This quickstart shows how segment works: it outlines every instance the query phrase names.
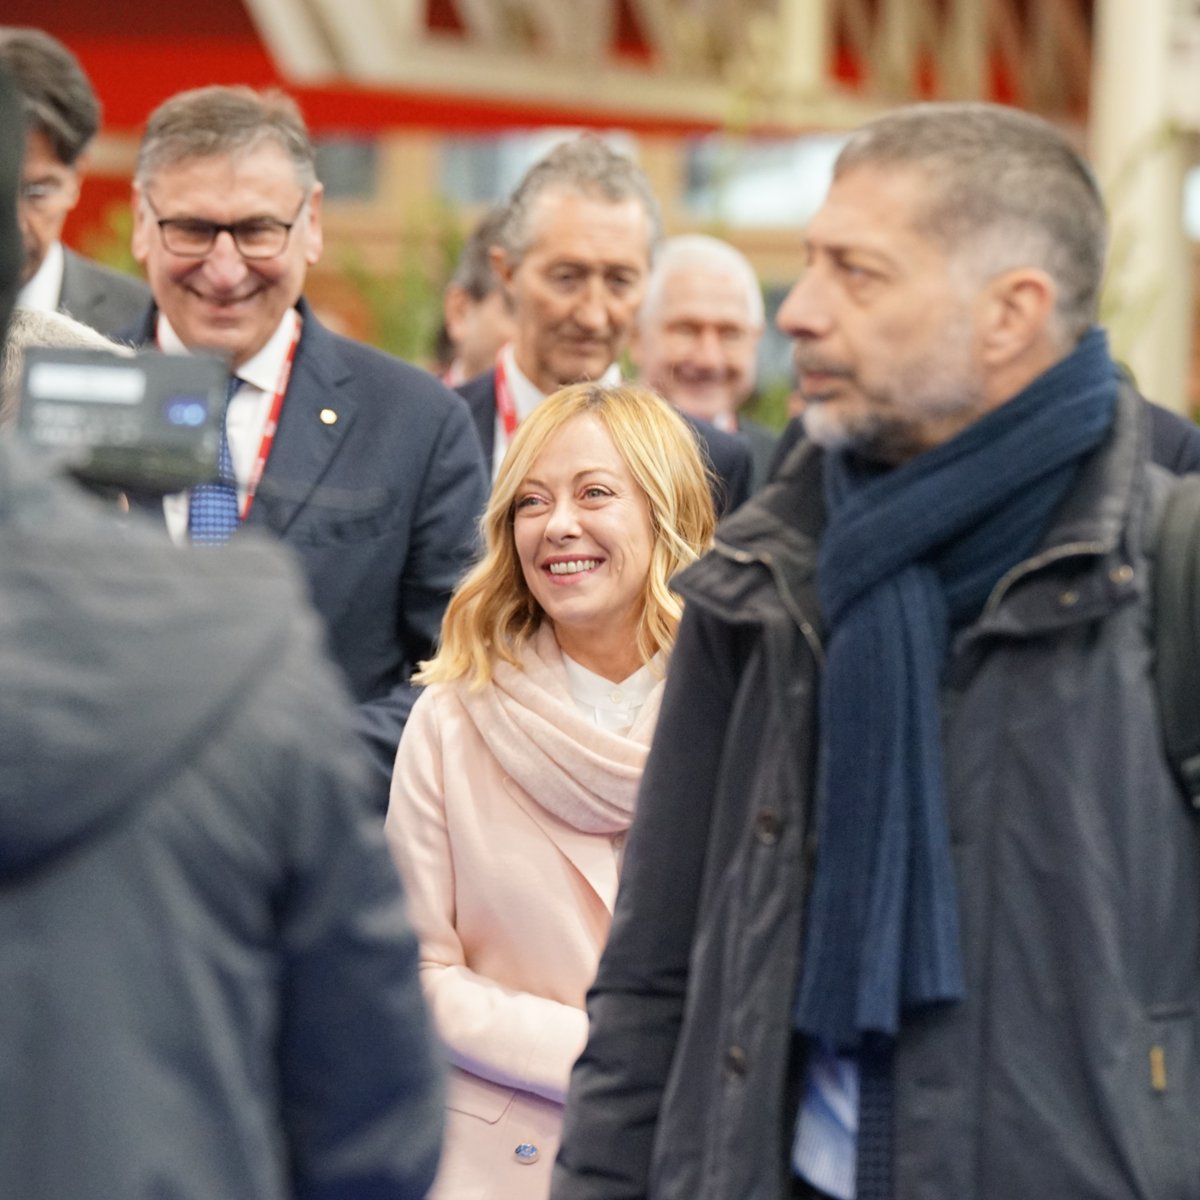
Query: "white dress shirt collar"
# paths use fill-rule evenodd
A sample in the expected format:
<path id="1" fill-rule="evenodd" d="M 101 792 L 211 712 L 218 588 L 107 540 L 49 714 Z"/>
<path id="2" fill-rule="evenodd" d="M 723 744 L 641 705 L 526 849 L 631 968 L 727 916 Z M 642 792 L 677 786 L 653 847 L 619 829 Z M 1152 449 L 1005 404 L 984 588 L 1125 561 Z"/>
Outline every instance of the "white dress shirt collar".
<path id="1" fill-rule="evenodd" d="M 512 398 L 518 424 L 533 412 L 546 396 L 521 370 L 516 362 L 511 341 L 499 351 L 499 363 Z M 498 410 L 495 417 L 495 430 L 492 475 L 494 480 L 508 447 L 508 437 Z M 619 363 L 613 362 L 597 382 L 607 387 L 621 382 L 621 371 Z"/>
<path id="2" fill-rule="evenodd" d="M 48 249 L 37 271 L 17 293 L 16 303 L 18 307 L 45 312 L 55 312 L 60 305 L 65 259 L 62 243 L 56 241 Z"/>
<path id="3" fill-rule="evenodd" d="M 519 424 L 532 413 L 546 396 L 521 370 L 516 361 L 512 343 L 507 343 L 500 351 L 504 376 L 508 384 Z"/>
<path id="4" fill-rule="evenodd" d="M 248 480 L 255 464 L 276 389 L 279 385 L 299 320 L 296 309 L 288 309 L 276 330 L 261 349 L 236 372 L 239 384 L 229 401 L 225 424 L 231 458 L 238 487 L 239 506 L 246 502 Z M 164 513 L 169 535 L 177 544 L 187 543 L 188 531 L 189 492 L 164 496 Z M 158 345 L 164 352 L 188 354 L 189 351 L 160 310 L 157 319 L 156 330 Z"/>
<path id="5" fill-rule="evenodd" d="M 278 327 L 261 349 L 237 369 L 236 374 L 240 380 L 272 395 L 277 388 L 300 316 L 294 308 L 288 308 Z M 168 353 L 191 353 L 160 309 L 157 315 L 156 335 L 160 349 Z"/>

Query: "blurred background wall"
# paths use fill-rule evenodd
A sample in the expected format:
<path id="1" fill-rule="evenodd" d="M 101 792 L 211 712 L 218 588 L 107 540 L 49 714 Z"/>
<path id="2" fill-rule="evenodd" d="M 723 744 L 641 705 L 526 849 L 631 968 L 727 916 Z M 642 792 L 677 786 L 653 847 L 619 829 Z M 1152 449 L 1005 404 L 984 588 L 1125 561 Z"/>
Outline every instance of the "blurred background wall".
<path id="1" fill-rule="evenodd" d="M 989 99 L 1025 107 L 1061 124 L 1093 160 L 1109 199 L 1115 233 L 1105 309 L 1117 349 L 1152 397 L 1192 413 L 1200 403 L 1195 306 L 1200 191 L 1195 130 L 1200 129 L 1200 0 L 291 0 L 211 0 L 191 5 L 153 1 L 5 0 L 3 23 L 43 27 L 72 48 L 92 78 L 106 109 L 83 200 L 65 234 L 70 243 L 109 262 L 128 265 L 128 180 L 142 122 L 156 103 L 179 89 L 211 83 L 278 84 L 297 96 L 316 137 L 326 191 L 326 256 L 310 276 L 309 297 L 335 326 L 414 360 L 427 362 L 440 313 L 440 293 L 465 232 L 548 146 L 574 128 L 599 128 L 639 160 L 659 192 L 669 233 L 703 230 L 736 242 L 759 271 L 770 311 L 799 272 L 802 225 L 821 200 L 843 131 L 887 107 L 917 99 Z M 764 418 L 777 422 L 789 386 L 787 348 L 777 335 L 763 345 Z"/>

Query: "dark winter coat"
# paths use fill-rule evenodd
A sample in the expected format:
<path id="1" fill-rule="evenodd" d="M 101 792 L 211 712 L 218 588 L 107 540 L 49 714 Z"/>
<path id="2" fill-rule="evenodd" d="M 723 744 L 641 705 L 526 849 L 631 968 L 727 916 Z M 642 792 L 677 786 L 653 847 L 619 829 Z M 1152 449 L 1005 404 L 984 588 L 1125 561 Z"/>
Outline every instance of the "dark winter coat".
<path id="1" fill-rule="evenodd" d="M 945 765 L 967 984 L 966 1002 L 905 1020 L 898 1040 L 895 1200 L 1013 1200 L 1018 1197 L 1086 1197 L 1090 1200 L 1196 1200 L 1200 1186 L 1200 824 L 1174 787 L 1161 747 L 1152 680 L 1148 544 L 1168 477 L 1145 463 L 1149 434 L 1143 402 L 1125 388 L 1110 439 L 1086 463 L 1040 552 L 1001 580 L 981 615 L 954 643 L 943 686 Z M 789 1159 L 801 1066 L 790 1019 L 801 957 L 804 898 L 818 846 L 811 827 L 815 696 L 822 658 L 813 569 L 822 520 L 820 452 L 811 446 L 791 458 L 782 476 L 722 526 L 717 549 L 679 579 L 687 605 L 625 861 L 612 933 L 589 1003 L 591 1038 L 573 1076 L 553 1200 L 780 1200 L 789 1194 Z"/>
<path id="2" fill-rule="evenodd" d="M 436 1169 L 442 1112 L 441 1071 L 417 982 L 417 949 L 369 794 L 365 754 L 352 732 L 348 700 L 321 652 L 317 620 L 300 601 L 300 579 L 278 549 L 247 540 L 214 553 L 174 550 L 138 522 L 126 526 L 39 470 L 10 442 L 0 441 L 0 1093 L 0 1196 L 33 1200 L 372 1200 L 422 1197 Z"/>

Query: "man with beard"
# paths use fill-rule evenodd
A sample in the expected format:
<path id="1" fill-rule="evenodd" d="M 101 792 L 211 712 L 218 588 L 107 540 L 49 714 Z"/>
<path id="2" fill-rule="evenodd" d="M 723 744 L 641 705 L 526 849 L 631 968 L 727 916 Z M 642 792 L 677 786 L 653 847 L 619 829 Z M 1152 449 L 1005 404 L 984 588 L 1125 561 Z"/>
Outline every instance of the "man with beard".
<path id="1" fill-rule="evenodd" d="M 26 122 L 24 163 L 17 207 L 24 253 L 18 305 L 45 311 L 60 310 L 108 335 L 132 322 L 148 301 L 149 293 L 144 283 L 84 258 L 63 245 L 61 238 L 65 220 L 78 203 L 88 149 L 99 127 L 100 105 L 90 82 L 75 57 L 60 42 L 37 29 L 0 27 L 0 64 L 11 74 L 20 94 Z"/>
<path id="2" fill-rule="evenodd" d="M 793 340 L 808 436 L 771 483 L 724 524 L 718 548 L 675 581 L 686 607 L 625 861 L 612 930 L 589 1001 L 590 1040 L 574 1071 L 553 1193 L 555 1200 L 788 1200 L 1011 1200 L 1022 1195 L 1124 1200 L 1195 1195 L 1200 1173 L 1195 1101 L 1200 1095 L 1200 828 L 1165 757 L 1153 672 L 1154 531 L 1172 477 L 1150 461 L 1148 408 L 1114 364 L 1096 317 L 1106 246 L 1104 204 L 1092 174 L 1064 136 L 1048 123 L 1000 105 L 948 104 L 904 107 L 861 128 L 841 151 L 828 197 L 804 233 L 808 265 L 777 317 Z"/>

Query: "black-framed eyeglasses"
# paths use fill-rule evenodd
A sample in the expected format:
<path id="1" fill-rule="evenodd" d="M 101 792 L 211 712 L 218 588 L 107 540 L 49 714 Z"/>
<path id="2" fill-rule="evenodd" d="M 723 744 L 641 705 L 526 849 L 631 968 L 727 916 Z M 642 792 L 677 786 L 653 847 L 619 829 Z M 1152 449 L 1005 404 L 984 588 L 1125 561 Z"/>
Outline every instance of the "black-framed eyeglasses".
<path id="1" fill-rule="evenodd" d="M 292 220 L 288 222 L 268 217 L 254 217 L 230 224 L 214 222 L 196 218 L 161 218 L 147 196 L 146 203 L 154 214 L 165 249 L 179 257 L 202 258 L 210 254 L 220 233 L 229 233 L 239 253 L 246 259 L 269 259 L 281 254 L 287 246 L 291 231 L 298 221 L 309 199 L 306 194 Z"/>

